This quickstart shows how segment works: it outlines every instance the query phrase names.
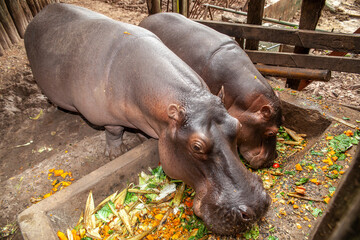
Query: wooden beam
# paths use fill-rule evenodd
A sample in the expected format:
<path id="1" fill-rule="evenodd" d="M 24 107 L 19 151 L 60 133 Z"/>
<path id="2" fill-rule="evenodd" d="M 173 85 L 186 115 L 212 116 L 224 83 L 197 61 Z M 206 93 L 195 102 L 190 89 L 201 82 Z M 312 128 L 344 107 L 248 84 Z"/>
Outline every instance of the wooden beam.
<path id="1" fill-rule="evenodd" d="M 246 52 L 250 58 L 254 63 L 261 63 L 271 65 L 283 66 L 303 68 L 318 69 L 327 69 L 331 71 L 338 71 L 356 73 L 360 73 L 360 59 L 358 59 L 343 57 L 317 56 L 300 54 L 290 53 L 281 53 L 258 51 L 250 50 L 246 50 Z"/>
<path id="2" fill-rule="evenodd" d="M 262 25 L 262 21 L 264 10 L 265 0 L 250 0 L 248 4 L 248 10 L 247 23 L 249 24 Z M 247 40 L 246 43 L 246 47 L 244 48 L 251 50 L 257 50 L 258 48 L 259 41 L 255 40 Z"/>
<path id="3" fill-rule="evenodd" d="M 283 29 L 271 27 L 267 27 L 245 24 L 241 24 L 220 22 L 212 21 L 198 20 L 196 21 L 210 27 L 222 33 L 232 37 L 250 39 L 292 45 L 308 48 L 322 49 L 345 52 L 360 53 L 360 34 L 347 34 L 324 32 L 320 32 L 308 30 Z"/>
<path id="4" fill-rule="evenodd" d="M 305 79 L 309 79 L 318 81 L 322 81 L 326 82 L 330 80 L 331 76 L 331 72 L 328 70 L 311 69 L 299 68 L 288 67 L 274 66 L 267 65 L 257 64 L 256 67 L 260 73 L 266 76 L 270 76 L 287 78 L 300 79 L 298 80 Z"/>
<path id="5" fill-rule="evenodd" d="M 301 9 L 301 13 L 299 27 L 301 29 L 315 30 L 323 8 L 325 5 L 325 0 L 316 0 L 318 1 L 310 0 L 303 0 L 302 2 Z M 292 79 L 287 79 L 286 84 L 287 87 L 298 90 L 300 82 L 296 80 Z M 308 54 L 310 50 L 309 48 L 299 47 L 301 46 L 295 46 L 294 53 L 304 54 Z"/>

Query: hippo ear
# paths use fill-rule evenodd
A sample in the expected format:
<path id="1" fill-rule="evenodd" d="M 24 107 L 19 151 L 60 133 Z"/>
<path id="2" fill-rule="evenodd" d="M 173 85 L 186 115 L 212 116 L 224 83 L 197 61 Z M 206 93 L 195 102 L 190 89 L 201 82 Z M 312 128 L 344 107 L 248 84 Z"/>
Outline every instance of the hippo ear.
<path id="1" fill-rule="evenodd" d="M 176 104 L 170 104 L 167 109 L 168 117 L 174 120 L 179 123 L 181 123 L 185 118 L 185 109 L 182 107 Z"/>
<path id="2" fill-rule="evenodd" d="M 265 105 L 261 107 L 260 111 L 261 115 L 265 120 L 269 120 L 273 112 L 273 110 L 272 106 L 268 105 Z"/>
<path id="3" fill-rule="evenodd" d="M 225 101 L 225 96 L 224 87 L 223 84 L 218 94 L 217 95 L 221 100 L 224 105 Z"/>

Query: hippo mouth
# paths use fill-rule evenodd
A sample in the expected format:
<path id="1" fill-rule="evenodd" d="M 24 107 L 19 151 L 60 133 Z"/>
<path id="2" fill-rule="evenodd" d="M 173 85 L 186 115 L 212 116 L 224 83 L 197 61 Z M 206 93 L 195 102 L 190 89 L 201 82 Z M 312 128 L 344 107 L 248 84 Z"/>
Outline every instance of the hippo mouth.
<path id="1" fill-rule="evenodd" d="M 277 156 L 276 150 L 273 151 L 273 150 L 268 147 L 262 142 L 261 143 L 258 149 L 260 148 L 260 151 L 258 152 L 255 150 L 249 151 L 245 149 L 243 151 L 240 146 L 240 151 L 242 155 L 245 159 L 251 166 L 251 167 L 256 169 L 260 168 L 264 168 L 271 167 L 275 160 Z"/>
<path id="2" fill-rule="evenodd" d="M 234 235 L 239 233 L 245 230 L 252 224 L 265 214 L 271 202 L 268 196 L 261 209 L 257 209 L 256 212 L 252 208 L 240 203 L 237 204 L 233 203 L 238 201 L 227 202 L 217 201 L 212 201 L 214 196 L 210 196 L 207 194 L 200 196 L 199 197 L 198 192 L 194 200 L 194 205 L 193 205 L 195 214 L 203 220 L 207 228 L 216 234 L 223 235 Z"/>

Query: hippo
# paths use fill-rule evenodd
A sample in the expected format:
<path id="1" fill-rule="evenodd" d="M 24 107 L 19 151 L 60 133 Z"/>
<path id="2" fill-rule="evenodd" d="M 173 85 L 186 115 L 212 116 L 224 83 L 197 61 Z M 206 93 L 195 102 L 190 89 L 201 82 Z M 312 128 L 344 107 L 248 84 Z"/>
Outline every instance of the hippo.
<path id="1" fill-rule="evenodd" d="M 195 189 L 194 210 L 195 214 L 202 218 L 207 226 L 216 233 L 228 235 L 238 233 L 265 214 L 272 200 L 264 189 L 260 178 L 246 169 L 241 163 L 237 154 L 236 144 L 241 127 L 240 122 L 228 113 L 219 97 L 211 94 L 205 82 L 184 62 L 162 43 L 156 35 L 140 27 L 120 22 L 81 7 L 60 3 L 47 5 L 29 24 L 24 37 L 26 51 L 35 80 L 43 92 L 52 103 L 66 110 L 78 112 L 94 125 L 104 126 L 106 134 L 106 152 L 111 158 L 121 154 L 122 139 L 124 127 L 137 129 L 158 140 L 158 146 L 160 161 L 165 173 L 172 178 L 181 179 Z"/>
<path id="2" fill-rule="evenodd" d="M 206 26 L 195 22 L 179 14 L 173 13 L 159 13 L 146 18 L 138 25 L 155 33 L 163 42 L 168 47 L 201 76 L 208 86 L 213 94 L 218 94 L 223 87 L 224 93 L 224 104 L 229 113 L 240 121 L 243 126 L 239 135 L 238 141 L 239 151 L 252 168 L 268 167 L 272 165 L 274 160 L 277 156 L 276 149 L 276 136 L 282 121 L 281 105 L 279 99 L 276 95 L 271 87 L 255 67 L 247 55 L 233 39 Z"/>

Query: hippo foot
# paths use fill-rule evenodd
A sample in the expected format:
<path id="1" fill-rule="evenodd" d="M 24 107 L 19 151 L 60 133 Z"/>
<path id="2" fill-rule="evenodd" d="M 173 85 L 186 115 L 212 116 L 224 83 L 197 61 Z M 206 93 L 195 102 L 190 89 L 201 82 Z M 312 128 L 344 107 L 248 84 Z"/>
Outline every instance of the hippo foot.
<path id="1" fill-rule="evenodd" d="M 130 150 L 128 146 L 127 146 L 123 143 L 122 143 L 118 146 L 112 146 L 106 145 L 105 150 L 105 156 L 110 157 L 110 160 L 113 160 L 119 156 L 123 154 L 129 150 Z"/>

